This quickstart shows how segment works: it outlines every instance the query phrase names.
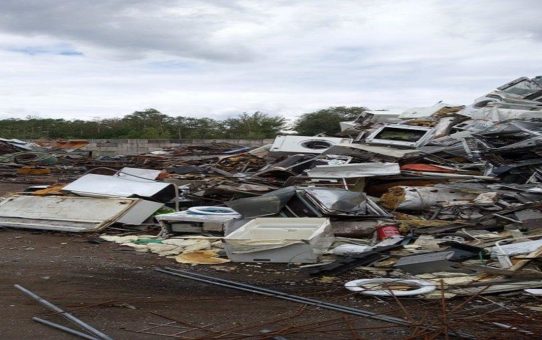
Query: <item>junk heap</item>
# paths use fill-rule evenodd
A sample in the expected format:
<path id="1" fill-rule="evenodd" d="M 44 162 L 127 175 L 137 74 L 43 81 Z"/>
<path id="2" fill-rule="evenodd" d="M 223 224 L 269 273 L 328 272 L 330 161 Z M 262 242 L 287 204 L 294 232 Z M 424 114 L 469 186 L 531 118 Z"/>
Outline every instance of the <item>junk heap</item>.
<path id="1" fill-rule="evenodd" d="M 476 100 L 468 106 L 451 106 L 443 103 L 396 112 L 367 110 L 355 120 L 342 123 L 339 137 L 280 135 L 271 144 L 256 148 L 220 143 L 201 145 L 183 145 L 141 155 L 91 158 L 85 150 L 85 141 L 28 142 L 0 139 L 0 174 L 2 180 L 36 184 L 25 192 L 6 197 L 0 204 L 0 225 L 6 227 L 77 232 L 100 232 L 102 239 L 190 264 L 219 264 L 230 262 L 286 263 L 313 276 L 338 275 L 355 269 L 362 279 L 346 282 L 346 289 L 368 295 L 435 298 L 523 291 L 537 296 L 542 292 L 542 77 L 517 79 Z"/>

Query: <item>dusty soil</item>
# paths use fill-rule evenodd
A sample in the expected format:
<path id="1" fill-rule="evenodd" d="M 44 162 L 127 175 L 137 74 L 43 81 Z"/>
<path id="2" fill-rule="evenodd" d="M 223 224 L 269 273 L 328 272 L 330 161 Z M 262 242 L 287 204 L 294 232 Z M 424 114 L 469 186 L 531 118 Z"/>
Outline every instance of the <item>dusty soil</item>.
<path id="1" fill-rule="evenodd" d="M 265 338 L 261 331 L 267 329 L 291 339 L 405 338 L 420 331 L 312 307 L 304 307 L 295 303 L 205 284 L 163 274 L 153 270 L 158 266 L 169 266 L 254 284 L 295 294 L 315 298 L 399 317 L 405 316 L 433 320 L 442 315 L 440 302 L 415 299 L 403 299 L 401 307 L 396 301 L 365 297 L 353 294 L 343 288 L 343 283 L 350 279 L 359 278 L 359 272 L 353 272 L 337 278 L 321 279 L 313 278 L 285 265 L 257 264 L 226 264 L 218 266 L 195 266 L 176 264 L 174 260 L 151 254 L 143 254 L 112 243 L 98 242 L 97 235 L 72 234 L 9 229 L 0 229 L 0 339 L 71 339 L 71 336 L 32 321 L 33 315 L 74 327 L 14 288 L 13 284 L 20 284 L 70 312 L 86 322 L 116 339 L 166 339 L 177 331 L 179 338 L 197 338 L 204 339 Z M 488 327 L 478 327 L 474 321 L 463 322 L 464 330 L 469 330 L 479 338 L 522 337 L 521 332 L 488 334 Z M 463 315 L 472 315 L 496 307 L 483 299 L 464 304 L 472 311 Z M 0 193 L 23 190 L 24 186 L 0 183 Z M 173 321 L 180 321 L 171 327 L 149 328 Z M 464 300 L 454 300 L 446 303 L 448 308 L 459 305 Z M 143 329 L 156 334 L 144 334 Z"/>

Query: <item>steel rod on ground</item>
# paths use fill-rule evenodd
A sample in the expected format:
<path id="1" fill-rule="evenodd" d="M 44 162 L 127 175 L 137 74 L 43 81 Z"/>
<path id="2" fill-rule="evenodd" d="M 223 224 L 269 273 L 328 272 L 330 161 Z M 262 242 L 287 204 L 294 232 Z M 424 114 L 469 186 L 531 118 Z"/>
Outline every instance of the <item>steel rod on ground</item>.
<path id="1" fill-rule="evenodd" d="M 326 309 L 353 315 L 365 317 L 381 321 L 407 326 L 415 326 L 414 323 L 398 318 L 380 314 L 360 309 L 340 305 L 294 295 L 282 292 L 242 283 L 222 279 L 186 271 L 174 269 L 167 266 L 165 269 L 157 268 L 154 270 L 167 274 L 181 277 L 197 281 L 234 289 L 277 298 L 289 301 L 311 305 Z M 451 335 L 467 338 L 473 338 L 470 334 L 450 332 Z M 420 328 L 433 329 L 434 327 L 430 326 L 418 325 Z"/>
<path id="2" fill-rule="evenodd" d="M 247 289 L 251 292 L 256 289 L 258 292 L 267 293 L 271 296 L 278 297 L 282 297 L 290 299 L 295 299 L 303 302 L 307 304 L 313 305 L 324 308 L 331 307 L 335 309 L 342 309 L 350 311 L 354 313 L 358 316 L 364 316 L 379 320 L 406 326 L 412 325 L 412 323 L 406 320 L 368 311 L 318 300 L 290 294 L 265 288 L 243 283 L 221 279 L 191 272 L 174 269 L 175 268 L 165 267 L 166 271 L 170 271 L 188 276 L 188 278 L 198 277 L 207 280 L 215 281 L 210 283 L 217 284 L 214 282 L 223 283 L 227 285 L 232 285 L 236 288 L 241 287 Z"/>
<path id="3" fill-rule="evenodd" d="M 67 319 L 72 322 L 73 322 L 96 336 L 100 339 L 107 340 L 113 340 L 112 338 L 91 326 L 85 323 L 71 314 L 65 311 L 48 301 L 42 298 L 36 294 L 29 290 L 17 284 L 13 286 L 28 296 L 39 302 L 41 304 L 51 310 L 60 314 Z"/>
<path id="4" fill-rule="evenodd" d="M 31 319 L 37 322 L 48 326 L 62 331 L 79 337 L 84 339 L 93 340 L 98 340 L 100 339 L 89 335 L 70 328 L 47 320 L 36 317 L 34 317 Z"/>

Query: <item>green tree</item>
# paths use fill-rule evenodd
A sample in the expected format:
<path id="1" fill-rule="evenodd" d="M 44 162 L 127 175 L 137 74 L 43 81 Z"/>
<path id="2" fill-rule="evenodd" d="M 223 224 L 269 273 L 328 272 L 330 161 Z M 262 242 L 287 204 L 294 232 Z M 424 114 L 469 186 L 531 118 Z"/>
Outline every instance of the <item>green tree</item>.
<path id="1" fill-rule="evenodd" d="M 170 136 L 167 127 L 169 125 L 171 118 L 155 109 L 150 108 L 143 111 L 136 111 L 129 115 L 125 116 L 122 120 L 126 128 L 128 128 L 128 138 L 169 138 Z M 154 136 L 152 137 L 143 137 L 142 135 Z"/>
<path id="2" fill-rule="evenodd" d="M 119 118 L 85 120 L 79 119 L 71 120 L 44 118 L 37 116 L 30 116 L 25 119 L 0 119 L 0 137 L 5 138 L 33 139 L 46 138 L 73 139 L 95 139 L 134 138 L 167 139 L 173 138 L 184 139 L 233 138 L 246 138 L 250 139 L 273 138 L 285 127 L 286 120 L 282 117 L 268 115 L 260 112 L 248 113 L 243 113 L 235 117 L 224 120 L 217 120 L 210 118 L 200 118 L 177 116 L 173 117 L 162 113 L 155 109 L 140 110 Z"/>
<path id="3" fill-rule="evenodd" d="M 332 107 L 314 112 L 304 114 L 295 122 L 294 127 L 298 134 L 302 135 L 311 136 L 323 133 L 330 136 L 335 135 L 340 132 L 340 122 L 343 121 L 353 120 L 363 112 L 367 110 L 367 108 L 361 107 L 347 107 L 341 106 L 339 107 Z"/>
<path id="4" fill-rule="evenodd" d="M 170 134 L 176 138 L 181 139 L 191 139 L 214 138 L 219 138 L 223 137 L 224 131 L 222 123 L 210 118 L 202 118 L 184 117 L 180 116 L 174 118 L 169 126 Z"/>
<path id="5" fill-rule="evenodd" d="M 230 138 L 244 138 L 253 139 L 270 138 L 275 137 L 286 124 L 285 118 L 277 116 L 270 116 L 261 112 L 255 112 L 251 114 L 245 113 L 241 114 L 236 118 L 231 118 L 224 121 L 227 131 L 226 135 Z"/>

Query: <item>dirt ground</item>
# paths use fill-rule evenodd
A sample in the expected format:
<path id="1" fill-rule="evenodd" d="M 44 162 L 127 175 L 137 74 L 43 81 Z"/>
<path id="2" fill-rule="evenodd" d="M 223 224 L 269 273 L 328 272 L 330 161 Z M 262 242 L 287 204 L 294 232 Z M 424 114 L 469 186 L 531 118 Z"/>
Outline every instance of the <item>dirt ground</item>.
<path id="1" fill-rule="evenodd" d="M 399 327 L 390 324 L 267 297 L 210 285 L 167 275 L 154 270 L 159 266 L 169 266 L 248 283 L 394 316 L 433 320 L 442 317 L 441 302 L 416 299 L 403 299 L 400 304 L 392 299 L 376 299 L 353 294 L 342 287 L 348 279 L 360 278 L 356 271 L 336 278 L 313 278 L 285 265 L 234 264 L 230 263 L 212 267 L 181 265 L 170 259 L 151 254 L 138 253 L 129 248 L 106 242 L 97 242 L 97 235 L 88 235 L 8 229 L 0 229 L 0 339 L 70 339 L 74 337 L 31 321 L 34 315 L 59 323 L 69 324 L 14 288 L 13 284 L 20 284 L 70 312 L 115 339 L 166 339 L 178 332 L 177 337 L 187 339 L 252 339 L 269 338 L 261 333 L 269 330 L 288 339 L 380 339 L 421 338 L 419 329 Z M 478 338 L 531 337 L 517 331 L 503 332 L 476 319 L 477 314 L 494 310 L 496 305 L 480 299 L 465 302 L 462 316 L 471 316 L 470 321 L 463 321 L 463 331 L 469 331 Z M 24 186 L 0 184 L 0 193 L 23 190 Z M 464 302 L 462 299 L 446 302 L 448 311 Z M 502 309 L 490 315 L 498 322 L 498 316 L 514 314 Z M 515 303 L 522 304 L 523 300 L 514 297 Z"/>

